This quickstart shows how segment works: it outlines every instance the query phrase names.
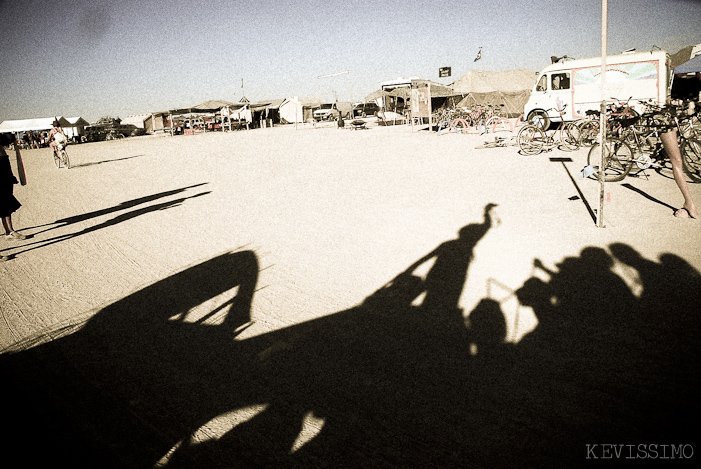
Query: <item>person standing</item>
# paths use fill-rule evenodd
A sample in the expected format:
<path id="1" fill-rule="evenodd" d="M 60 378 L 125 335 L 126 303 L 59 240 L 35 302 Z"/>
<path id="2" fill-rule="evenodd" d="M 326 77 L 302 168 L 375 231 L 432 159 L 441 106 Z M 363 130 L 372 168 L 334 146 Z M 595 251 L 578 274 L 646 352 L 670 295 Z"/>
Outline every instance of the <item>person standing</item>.
<path id="1" fill-rule="evenodd" d="M 27 237 L 15 231 L 12 222 L 12 214 L 22 206 L 13 194 L 13 188 L 18 182 L 12 171 L 8 154 L 7 154 L 4 147 L 13 143 L 17 144 L 14 139 L 5 135 L 0 135 L 0 216 L 5 232 L 5 238 L 13 241 L 22 240 Z M 0 256 L 0 261 L 9 260 L 4 256 Z"/>

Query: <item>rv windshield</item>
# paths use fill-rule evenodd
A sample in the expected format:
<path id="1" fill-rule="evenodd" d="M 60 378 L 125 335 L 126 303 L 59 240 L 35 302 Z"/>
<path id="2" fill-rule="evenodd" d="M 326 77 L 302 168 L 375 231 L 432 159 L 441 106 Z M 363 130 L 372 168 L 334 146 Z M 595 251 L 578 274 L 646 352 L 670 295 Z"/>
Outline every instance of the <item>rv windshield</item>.
<path id="1" fill-rule="evenodd" d="M 536 91 L 546 91 L 547 85 L 547 76 L 543 75 L 539 81 L 536 87 Z"/>

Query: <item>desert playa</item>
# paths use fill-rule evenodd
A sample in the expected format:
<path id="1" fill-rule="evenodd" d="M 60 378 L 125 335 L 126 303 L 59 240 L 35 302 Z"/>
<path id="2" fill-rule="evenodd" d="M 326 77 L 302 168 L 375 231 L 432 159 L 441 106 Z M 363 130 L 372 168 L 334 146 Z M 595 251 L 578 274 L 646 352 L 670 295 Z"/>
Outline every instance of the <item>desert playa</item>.
<path id="1" fill-rule="evenodd" d="M 601 444 L 614 444 L 632 458 L 661 458 L 663 449 L 681 459 L 701 448 L 690 429 L 698 420 L 699 317 L 701 294 L 701 221 L 676 219 L 671 213 L 683 202 L 670 172 L 649 170 L 605 187 L 604 229 L 595 225 L 600 186 L 596 180 L 579 178 L 589 149 L 521 156 L 517 147 L 474 149 L 494 135 L 441 135 L 404 126 L 379 127 L 371 123 L 365 131 L 306 125 L 182 136 L 149 136 L 70 146 L 71 170 L 55 168 L 48 149 L 22 151 L 29 183 L 14 190 L 23 207 L 12 217 L 16 229 L 29 237 L 22 242 L 0 240 L 0 254 L 11 258 L 0 264 L 0 347 L 8 447 L 29 447 L 40 462 L 105 467 L 575 467 L 604 456 Z M 701 185 L 691 184 L 692 196 L 701 202 Z"/>

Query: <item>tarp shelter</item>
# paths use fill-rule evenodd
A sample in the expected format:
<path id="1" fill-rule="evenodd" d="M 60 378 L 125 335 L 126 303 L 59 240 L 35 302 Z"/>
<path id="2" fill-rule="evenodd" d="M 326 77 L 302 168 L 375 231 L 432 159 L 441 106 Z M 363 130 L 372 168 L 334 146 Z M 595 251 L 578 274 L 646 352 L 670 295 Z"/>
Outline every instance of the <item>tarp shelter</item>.
<path id="1" fill-rule="evenodd" d="M 279 109 L 281 105 L 286 99 L 276 99 L 274 100 L 263 101 L 250 104 L 251 111 L 253 115 L 253 121 L 258 122 L 261 127 L 271 126 L 280 123 Z"/>
<path id="2" fill-rule="evenodd" d="M 701 97 L 701 55 L 699 55 L 673 69 L 674 77 L 671 93 L 671 97 L 675 99 L 691 99 L 696 100 Z"/>
<path id="3" fill-rule="evenodd" d="M 675 73 L 686 73 L 684 72 L 676 72 L 676 69 L 701 53 L 701 43 L 696 45 L 689 45 L 681 49 L 677 53 L 670 55 L 670 67 L 675 69 Z"/>
<path id="4" fill-rule="evenodd" d="M 236 104 L 224 106 L 220 110 L 221 118 L 226 118 L 226 122 L 222 122 L 222 127 L 228 127 L 228 130 L 231 130 L 232 123 L 235 121 L 239 123 L 245 123 L 247 127 L 252 121 L 252 114 L 250 106 L 247 104 Z"/>
<path id="5" fill-rule="evenodd" d="M 321 106 L 321 99 L 315 98 L 296 97 L 286 98 L 279 107 L 279 114 L 282 123 L 302 123 L 309 119 L 313 118 L 313 110 Z"/>
<path id="6" fill-rule="evenodd" d="M 504 112 L 512 118 L 521 115 L 537 78 L 536 72 L 526 69 L 505 71 L 471 71 L 452 84 L 453 91 L 462 93 L 467 96 L 457 105 L 462 108 L 477 104 L 504 105 Z"/>
<path id="7" fill-rule="evenodd" d="M 701 72 L 701 55 L 699 55 L 674 68 L 674 75 L 680 74 L 695 73 Z"/>

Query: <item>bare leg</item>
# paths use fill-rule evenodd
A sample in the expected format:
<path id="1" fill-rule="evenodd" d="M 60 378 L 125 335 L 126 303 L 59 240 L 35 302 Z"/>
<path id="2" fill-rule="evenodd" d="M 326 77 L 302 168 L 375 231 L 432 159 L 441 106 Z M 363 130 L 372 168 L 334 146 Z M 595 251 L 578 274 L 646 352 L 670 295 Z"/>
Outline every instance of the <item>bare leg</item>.
<path id="1" fill-rule="evenodd" d="M 678 143 L 676 130 L 661 134 L 661 139 L 664 146 L 665 150 L 670 158 L 672 165 L 674 179 L 684 198 L 683 208 L 689 213 L 685 215 L 682 210 L 680 218 L 685 218 L 689 215 L 695 218 L 699 218 L 699 213 L 694 203 L 690 193 L 682 165 L 682 158 Z M 681 212 L 676 212 L 675 215 L 676 216 Z"/>
<path id="2" fill-rule="evenodd" d="M 14 230 L 12 225 L 11 216 L 7 216 L 2 218 L 2 220 L 3 226 L 5 230 L 5 234 L 8 234 Z"/>

